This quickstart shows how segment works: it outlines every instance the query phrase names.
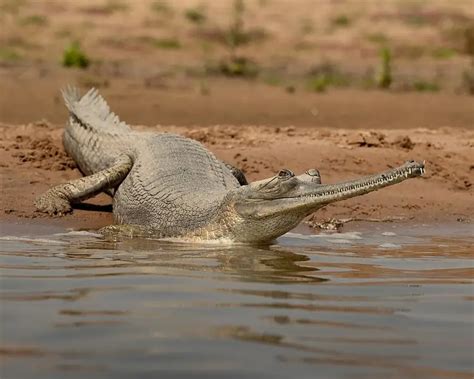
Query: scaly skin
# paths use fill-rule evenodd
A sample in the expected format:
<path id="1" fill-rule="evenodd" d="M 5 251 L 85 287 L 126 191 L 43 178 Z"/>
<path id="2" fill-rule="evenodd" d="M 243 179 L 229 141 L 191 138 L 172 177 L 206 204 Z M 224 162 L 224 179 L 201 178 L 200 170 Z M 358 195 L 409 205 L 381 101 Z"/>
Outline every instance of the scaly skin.
<path id="1" fill-rule="evenodd" d="M 177 135 L 134 132 L 114 115 L 96 90 L 91 90 L 81 98 L 76 89 L 68 89 L 63 94 L 71 116 L 64 132 L 64 146 L 86 177 L 53 188 L 39 197 L 35 203 L 38 210 L 52 214 L 63 214 L 72 211 L 71 203 L 78 202 L 102 192 L 106 192 L 113 196 L 113 209 L 116 225 L 109 227 L 108 231 L 131 235 L 151 235 L 156 237 L 195 240 L 223 240 L 233 242 L 256 243 L 268 242 L 292 229 L 305 217 L 329 203 L 365 194 L 424 174 L 424 164 L 411 161 L 397 168 L 370 177 L 329 185 L 323 185 L 318 170 L 310 169 L 304 174 L 296 176 L 289 170 L 282 170 L 277 176 L 249 184 L 241 171 L 220 161 L 200 143 Z"/>

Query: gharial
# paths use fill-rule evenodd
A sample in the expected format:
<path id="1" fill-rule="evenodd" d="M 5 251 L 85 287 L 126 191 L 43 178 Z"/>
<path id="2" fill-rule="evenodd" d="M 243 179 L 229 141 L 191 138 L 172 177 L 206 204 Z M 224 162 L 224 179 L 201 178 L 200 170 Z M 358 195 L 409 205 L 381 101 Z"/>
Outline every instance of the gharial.
<path id="1" fill-rule="evenodd" d="M 164 238 L 175 238 L 195 240 L 212 240 L 219 239 L 236 242 L 253 243 L 268 242 L 289 231 L 310 214 L 330 203 L 362 195 L 424 174 L 424 164 L 413 161 L 375 175 L 334 184 L 322 185 L 318 170 L 311 169 L 296 177 L 289 169 L 283 169 L 274 177 L 249 183 L 241 171 L 219 160 L 199 142 L 178 135 L 165 133 L 136 132 L 109 110 L 108 105 L 94 88 L 81 97 L 77 89 L 70 87 L 62 92 L 70 115 L 63 137 L 64 149 L 74 159 L 82 173 L 87 176 L 52 188 L 37 198 L 35 204 L 38 210 L 52 214 L 65 214 L 72 210 L 72 205 L 104 191 L 113 197 L 113 212 L 116 225 L 111 227 L 132 234 L 144 234 Z"/>

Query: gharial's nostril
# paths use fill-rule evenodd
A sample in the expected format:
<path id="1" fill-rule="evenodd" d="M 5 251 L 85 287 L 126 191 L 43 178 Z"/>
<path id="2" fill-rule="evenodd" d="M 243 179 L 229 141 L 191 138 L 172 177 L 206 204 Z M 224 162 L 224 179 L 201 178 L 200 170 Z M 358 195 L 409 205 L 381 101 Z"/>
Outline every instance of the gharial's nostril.
<path id="1" fill-rule="evenodd" d="M 315 176 L 319 177 L 320 175 L 319 171 L 316 169 L 310 169 L 306 171 L 306 174 L 310 176 Z"/>

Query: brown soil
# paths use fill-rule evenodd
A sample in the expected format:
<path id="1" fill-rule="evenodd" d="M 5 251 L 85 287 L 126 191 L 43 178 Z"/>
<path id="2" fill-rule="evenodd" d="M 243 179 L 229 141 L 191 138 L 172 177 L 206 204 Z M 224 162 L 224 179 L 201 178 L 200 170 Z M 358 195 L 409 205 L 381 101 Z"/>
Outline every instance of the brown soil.
<path id="1" fill-rule="evenodd" d="M 426 176 L 362 197 L 331 205 L 315 214 L 318 219 L 357 217 L 370 218 L 402 217 L 419 221 L 468 221 L 474 211 L 472 184 L 474 180 L 474 166 L 472 162 L 474 143 L 474 134 L 472 130 L 446 128 L 434 130 L 425 129 L 364 131 L 343 129 L 248 126 L 220 126 L 193 128 L 175 127 L 142 127 L 136 129 L 160 132 L 176 132 L 201 141 L 219 157 L 243 169 L 251 180 L 270 176 L 282 168 L 288 167 L 298 173 L 314 166 L 321 171 L 324 182 L 329 183 L 377 172 L 399 164 L 408 159 L 426 160 L 427 170 Z M 33 201 L 35 197 L 51 186 L 80 176 L 78 171 L 64 152 L 61 145 L 62 127 L 44 122 L 24 125 L 1 125 L 0 170 L 2 180 L 1 219 L 16 222 L 27 219 L 38 218 L 45 222 L 72 227 L 94 228 L 112 223 L 112 214 L 105 208 L 79 209 L 64 218 L 51 219 L 34 211 Z M 110 201 L 104 194 L 89 203 L 100 205 L 109 205 Z"/>

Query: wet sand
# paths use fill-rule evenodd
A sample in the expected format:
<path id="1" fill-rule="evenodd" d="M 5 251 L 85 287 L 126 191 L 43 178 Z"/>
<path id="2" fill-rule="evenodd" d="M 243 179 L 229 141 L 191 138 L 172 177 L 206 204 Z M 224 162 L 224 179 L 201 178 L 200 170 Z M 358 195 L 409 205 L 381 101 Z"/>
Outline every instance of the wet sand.
<path id="1" fill-rule="evenodd" d="M 220 158 L 242 168 L 251 181 L 271 176 L 283 168 L 288 168 L 299 174 L 312 167 L 320 170 L 324 183 L 330 183 L 371 174 L 400 164 L 409 159 L 426 160 L 427 172 L 425 176 L 364 196 L 331 205 L 317 212 L 313 220 L 320 221 L 332 218 L 383 219 L 390 217 L 404 221 L 435 222 L 469 222 L 474 210 L 472 184 L 474 180 L 474 168 L 472 161 L 474 146 L 474 133 L 472 129 L 450 128 L 420 128 L 389 130 L 382 129 L 366 130 L 316 127 L 308 128 L 301 127 L 247 126 L 218 125 L 209 127 L 135 126 L 136 130 L 178 133 L 202 142 Z M 43 122 L 22 125 L 0 125 L 1 146 L 0 150 L 2 189 L 0 219 L 19 223 L 32 219 L 39 222 L 78 228 L 97 228 L 111 223 L 110 200 L 105 194 L 88 201 L 71 215 L 61 218 L 51 218 L 36 212 L 33 205 L 34 198 L 52 186 L 80 176 L 73 161 L 64 153 L 61 142 L 62 126 Z"/>

